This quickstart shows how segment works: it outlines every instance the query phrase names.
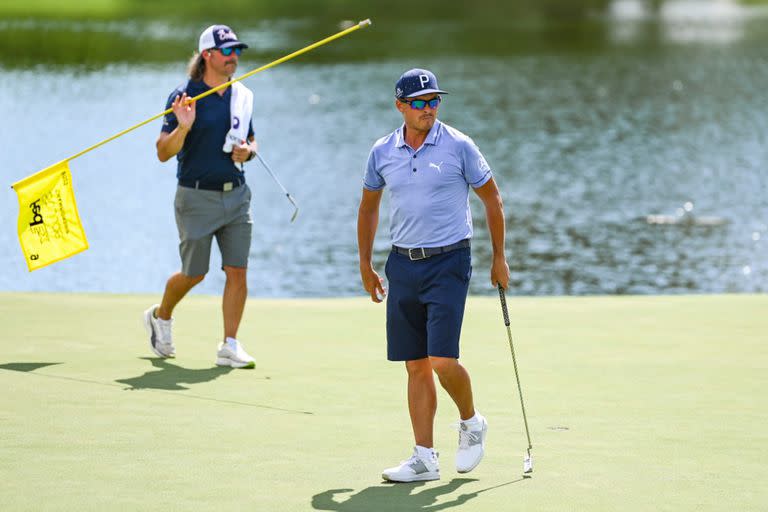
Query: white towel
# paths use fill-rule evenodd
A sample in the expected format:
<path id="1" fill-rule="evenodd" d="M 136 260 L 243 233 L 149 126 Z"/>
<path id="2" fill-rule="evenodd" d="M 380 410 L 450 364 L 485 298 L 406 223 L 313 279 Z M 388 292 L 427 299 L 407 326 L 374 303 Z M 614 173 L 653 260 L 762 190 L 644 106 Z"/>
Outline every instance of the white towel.
<path id="1" fill-rule="evenodd" d="M 231 110 L 231 127 L 224 140 L 223 151 L 227 153 L 231 153 L 234 145 L 238 146 L 247 140 L 253 108 L 253 93 L 249 89 L 239 82 L 235 82 L 230 86 L 232 91 L 230 104 Z"/>

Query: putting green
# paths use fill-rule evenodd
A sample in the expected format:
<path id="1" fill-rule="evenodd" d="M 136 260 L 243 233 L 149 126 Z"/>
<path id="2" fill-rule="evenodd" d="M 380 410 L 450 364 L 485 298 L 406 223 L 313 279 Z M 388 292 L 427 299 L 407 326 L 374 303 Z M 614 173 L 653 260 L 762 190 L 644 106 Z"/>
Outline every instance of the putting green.
<path id="1" fill-rule="evenodd" d="M 768 501 L 768 295 L 578 298 L 509 298 L 512 327 L 533 443 L 535 471 L 531 479 L 520 478 L 526 442 L 506 335 L 497 299 L 470 298 L 463 333 L 463 361 L 471 373 L 478 407 L 490 422 L 486 459 L 472 474 L 458 475 L 453 469 L 455 408 L 441 391 L 436 422 L 436 447 L 441 453 L 442 481 L 418 484 L 383 484 L 379 472 L 409 455 L 412 442 L 405 402 L 405 376 L 402 364 L 385 362 L 384 309 L 363 299 L 289 300 L 249 300 L 240 338 L 257 360 L 256 370 L 225 370 L 212 365 L 221 328 L 219 298 L 191 295 L 176 312 L 177 360 L 151 358 L 140 319 L 152 298 L 138 296 L 1 293 L 0 298 L 0 498 L 3 510 L 152 510 L 365 511 L 462 510 L 473 511 L 679 511 L 764 510 Z"/>

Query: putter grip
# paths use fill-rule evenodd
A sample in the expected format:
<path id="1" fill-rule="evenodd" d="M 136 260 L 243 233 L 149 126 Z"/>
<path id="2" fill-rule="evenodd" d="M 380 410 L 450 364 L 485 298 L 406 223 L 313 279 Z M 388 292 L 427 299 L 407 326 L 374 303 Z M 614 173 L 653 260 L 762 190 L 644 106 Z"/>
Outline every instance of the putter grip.
<path id="1" fill-rule="evenodd" d="M 501 285 L 498 285 L 499 296 L 503 314 L 505 326 L 510 326 L 510 324 L 507 306 L 504 289 Z"/>

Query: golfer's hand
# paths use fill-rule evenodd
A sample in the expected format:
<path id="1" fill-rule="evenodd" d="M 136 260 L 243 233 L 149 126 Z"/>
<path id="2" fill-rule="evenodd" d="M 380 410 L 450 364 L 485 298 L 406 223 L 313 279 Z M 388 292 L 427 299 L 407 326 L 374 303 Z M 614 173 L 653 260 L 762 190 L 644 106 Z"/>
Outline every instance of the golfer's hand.
<path id="1" fill-rule="evenodd" d="M 236 163 L 241 163 L 249 160 L 251 155 L 252 147 L 244 142 L 243 142 L 238 146 L 234 146 L 231 156 L 232 160 Z"/>
<path id="2" fill-rule="evenodd" d="M 365 268 L 361 268 L 361 278 L 364 288 L 370 295 L 373 302 L 377 303 L 381 303 L 386 294 L 383 284 L 383 279 L 370 267 Z"/>
<path id="3" fill-rule="evenodd" d="M 499 257 L 495 257 L 492 263 L 491 272 L 490 271 L 491 282 L 494 288 L 500 285 L 506 290 L 508 286 L 510 273 L 508 265 L 504 256 Z"/>
<path id="4" fill-rule="evenodd" d="M 179 127 L 186 131 L 190 130 L 195 120 L 196 114 L 196 103 L 185 104 L 189 98 L 185 92 L 180 96 L 176 96 L 172 104 L 172 110 L 178 122 Z"/>

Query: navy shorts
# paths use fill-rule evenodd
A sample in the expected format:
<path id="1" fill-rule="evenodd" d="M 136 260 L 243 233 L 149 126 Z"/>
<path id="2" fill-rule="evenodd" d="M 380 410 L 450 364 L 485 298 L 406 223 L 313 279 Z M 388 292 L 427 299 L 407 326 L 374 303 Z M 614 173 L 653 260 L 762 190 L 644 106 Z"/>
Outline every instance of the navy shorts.
<path id="1" fill-rule="evenodd" d="M 469 283 L 472 271 L 470 248 L 464 248 L 412 262 L 407 255 L 391 252 L 386 263 L 385 272 L 389 283 L 387 302 L 387 353 L 389 361 L 404 361 L 422 359 L 428 356 L 459 358 L 459 340 Z"/>

